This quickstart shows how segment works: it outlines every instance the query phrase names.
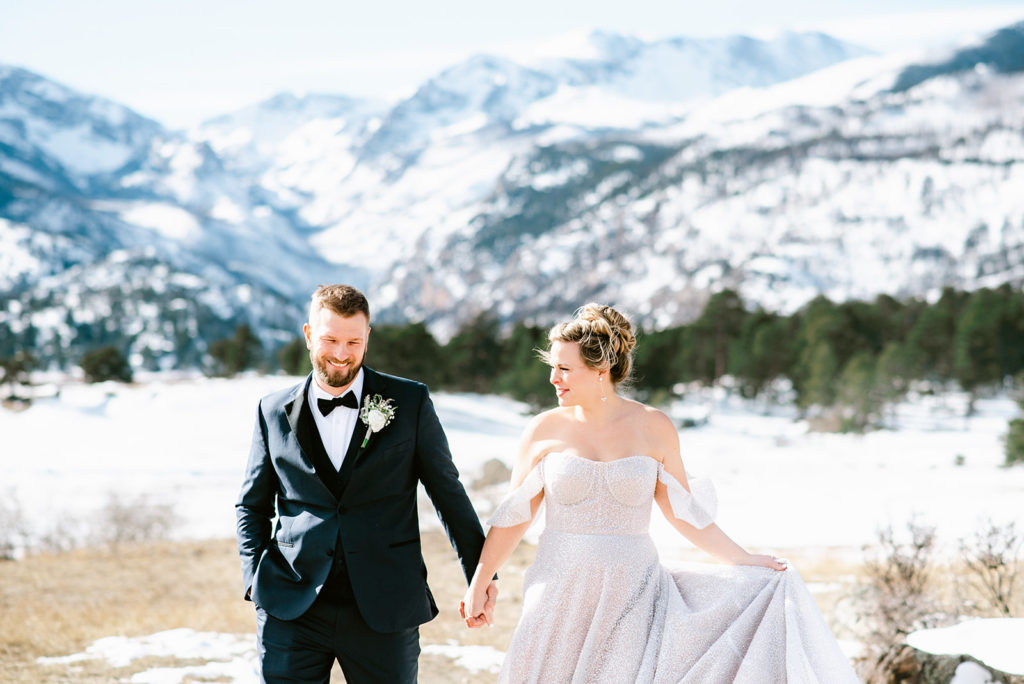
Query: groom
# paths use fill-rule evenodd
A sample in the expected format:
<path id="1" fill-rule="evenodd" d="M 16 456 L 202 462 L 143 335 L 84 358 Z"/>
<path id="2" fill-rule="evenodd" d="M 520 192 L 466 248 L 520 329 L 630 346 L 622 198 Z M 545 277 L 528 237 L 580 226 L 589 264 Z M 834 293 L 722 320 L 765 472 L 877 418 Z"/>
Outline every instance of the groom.
<path id="1" fill-rule="evenodd" d="M 266 396 L 260 402 L 251 450 L 236 509 L 238 541 L 246 599 L 256 604 L 260 664 L 263 682 L 328 682 L 334 659 L 339 661 L 347 682 L 416 682 L 419 650 L 418 626 L 439 613 L 426 582 L 417 515 L 417 483 L 422 482 L 458 555 L 467 581 L 472 577 L 484 539 L 479 520 L 463 488 L 425 385 L 380 373 L 362 365 L 369 339 L 369 306 L 362 292 L 343 284 L 317 288 L 303 329 L 314 371 L 301 384 Z M 488 586 L 489 607 L 492 612 L 498 588 Z"/>

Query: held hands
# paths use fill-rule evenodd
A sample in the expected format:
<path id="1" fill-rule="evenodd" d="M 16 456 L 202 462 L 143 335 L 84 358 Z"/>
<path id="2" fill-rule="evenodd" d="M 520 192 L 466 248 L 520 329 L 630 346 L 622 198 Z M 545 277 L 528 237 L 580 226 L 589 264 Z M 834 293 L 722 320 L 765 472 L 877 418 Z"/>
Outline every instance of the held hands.
<path id="1" fill-rule="evenodd" d="M 476 580 L 471 584 L 459 606 L 460 615 L 465 620 L 467 627 L 474 628 L 493 625 L 493 615 L 498 593 L 498 589 L 496 584 L 492 579 L 482 592 Z"/>

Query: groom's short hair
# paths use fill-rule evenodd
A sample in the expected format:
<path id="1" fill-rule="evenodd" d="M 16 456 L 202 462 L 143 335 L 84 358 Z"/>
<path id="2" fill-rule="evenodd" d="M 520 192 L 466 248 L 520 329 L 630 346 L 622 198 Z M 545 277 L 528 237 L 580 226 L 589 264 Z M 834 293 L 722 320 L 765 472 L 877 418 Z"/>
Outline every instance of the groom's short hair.
<path id="1" fill-rule="evenodd" d="M 309 321 L 313 320 L 320 309 L 326 308 L 343 317 L 349 317 L 359 313 L 364 314 L 369 322 L 370 314 L 368 301 L 361 291 L 351 286 L 340 284 L 320 285 L 313 294 L 310 306 Z"/>

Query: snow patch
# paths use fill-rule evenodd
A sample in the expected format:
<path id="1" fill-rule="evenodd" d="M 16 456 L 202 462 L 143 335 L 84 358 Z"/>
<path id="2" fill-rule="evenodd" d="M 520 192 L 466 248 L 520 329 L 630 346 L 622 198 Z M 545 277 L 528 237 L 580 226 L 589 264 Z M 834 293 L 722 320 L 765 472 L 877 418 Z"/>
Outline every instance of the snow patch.
<path id="1" fill-rule="evenodd" d="M 233 224 L 240 224 L 244 222 L 246 218 L 245 211 L 237 204 L 229 198 L 225 196 L 221 196 L 216 201 L 210 212 L 211 217 L 220 220 Z"/>
<path id="2" fill-rule="evenodd" d="M 950 680 L 950 684 L 998 684 L 992 678 L 991 673 L 983 667 L 972 661 L 965 661 L 956 668 L 953 678 Z"/>
<path id="3" fill-rule="evenodd" d="M 950 627 L 921 630 L 911 633 L 907 638 L 907 643 L 915 649 L 937 655 L 969 655 L 995 669 L 1009 674 L 1024 675 L 1024 649 L 1019 648 L 1024 642 L 1024 618 L 993 618 L 968 620 Z M 984 680 L 973 679 L 969 668 L 964 674 L 964 683 Z M 960 677 L 959 667 L 957 673 Z"/>
<path id="4" fill-rule="evenodd" d="M 452 660 L 454 665 L 468 670 L 474 673 L 483 672 L 499 673 L 505 653 L 489 646 L 473 645 L 459 645 L 457 641 L 450 640 L 447 645 L 431 644 L 422 647 L 422 654 L 443 656 Z"/>
<path id="5" fill-rule="evenodd" d="M 193 214 L 177 206 L 161 203 L 147 203 L 133 206 L 121 212 L 120 216 L 125 222 L 143 227 L 154 231 L 166 237 L 182 241 L 190 241 L 195 240 L 199 237 L 201 230 L 200 225 Z"/>
<path id="6" fill-rule="evenodd" d="M 115 171 L 131 159 L 134 151 L 131 147 L 123 143 L 98 137 L 93 133 L 89 124 L 84 123 L 72 128 L 56 128 L 38 136 L 35 143 L 58 160 L 67 169 L 77 174 L 88 175 Z"/>
<path id="7" fill-rule="evenodd" d="M 93 660 L 105 660 L 112 667 L 127 667 L 133 660 L 149 657 L 172 657 L 209 660 L 206 664 L 181 667 L 158 667 L 135 674 L 128 681 L 140 684 L 177 684 L 187 681 L 226 681 L 238 684 L 254 684 L 260 680 L 254 664 L 257 661 L 255 636 L 195 631 L 186 627 L 139 637 L 107 637 L 95 641 L 82 652 L 66 656 L 37 658 L 39 665 L 58 665 Z"/>
<path id="8" fill-rule="evenodd" d="M 599 87 L 562 87 L 555 93 L 526 107 L 512 124 L 515 129 L 522 130 L 541 125 L 568 124 L 592 128 L 616 128 L 633 130 L 655 122 L 669 121 L 682 115 L 686 110 L 685 106 L 676 102 L 652 102 L 613 93 Z"/>

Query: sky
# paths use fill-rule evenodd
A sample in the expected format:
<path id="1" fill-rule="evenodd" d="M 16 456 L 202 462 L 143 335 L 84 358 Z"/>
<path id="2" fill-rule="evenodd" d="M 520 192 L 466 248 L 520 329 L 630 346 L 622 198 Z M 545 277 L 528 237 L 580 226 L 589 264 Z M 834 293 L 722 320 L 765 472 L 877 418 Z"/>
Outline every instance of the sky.
<path id="1" fill-rule="evenodd" d="M 668 0 L 526 0 L 502 3 L 459 0 L 353 2 L 349 0 L 137 0 L 0 0 L 0 64 L 24 67 L 87 93 L 105 96 L 174 128 L 184 128 L 282 92 L 320 92 L 392 99 L 414 90 L 423 80 L 470 55 L 485 52 L 526 59 L 540 45 L 557 46 L 564 36 L 597 29 L 652 39 L 673 36 L 707 37 L 743 33 L 765 38 L 782 30 L 820 30 L 881 52 L 942 45 L 1024 19 L 1024 0 L 862 0 L 858 2 L 831 0 L 718 0 L 696 3 Z"/>

